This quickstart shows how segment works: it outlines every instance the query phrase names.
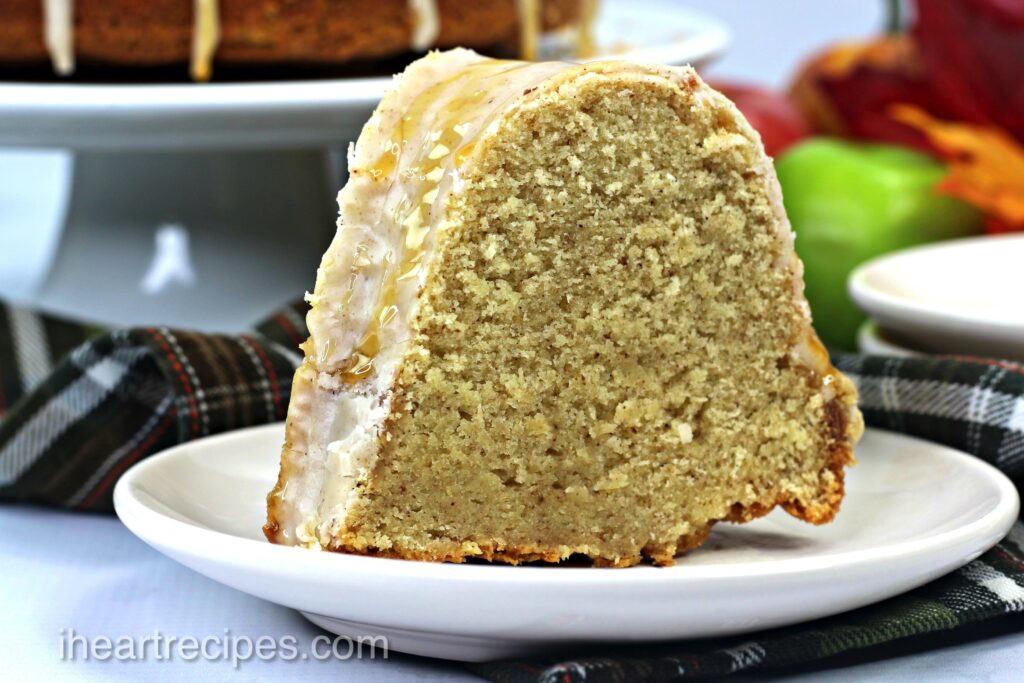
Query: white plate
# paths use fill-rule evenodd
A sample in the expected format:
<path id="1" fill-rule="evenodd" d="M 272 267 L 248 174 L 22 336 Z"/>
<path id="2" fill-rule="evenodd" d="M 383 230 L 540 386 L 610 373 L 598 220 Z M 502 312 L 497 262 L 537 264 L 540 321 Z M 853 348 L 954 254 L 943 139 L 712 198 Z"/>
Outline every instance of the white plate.
<path id="1" fill-rule="evenodd" d="M 117 513 L 131 531 L 164 554 L 217 581 L 267 600 L 303 611 L 315 624 L 347 636 L 385 635 L 392 650 L 437 657 L 476 661 L 538 652 L 575 643 L 645 641 L 717 636 L 758 630 L 825 616 L 881 600 L 926 582 L 968 562 L 998 541 L 1016 519 L 1019 503 L 1015 488 L 1002 474 L 980 460 L 954 450 L 904 436 L 869 430 L 856 452 L 861 463 L 849 472 L 848 496 L 835 523 L 817 528 L 777 512 L 747 525 L 719 524 L 708 543 L 668 568 L 641 566 L 625 569 L 427 563 L 318 552 L 269 544 L 263 537 L 264 497 L 276 476 L 283 426 L 271 425 L 208 438 L 178 446 L 132 467 L 117 484 L 113 497 Z"/>
<path id="2" fill-rule="evenodd" d="M 912 357 L 924 355 L 920 352 L 902 345 L 892 339 L 872 321 L 868 320 L 863 323 L 859 329 L 857 337 L 858 349 L 861 353 L 867 354 L 900 357 Z"/>
<path id="3" fill-rule="evenodd" d="M 390 83 L 390 77 L 229 84 L 111 85 L 0 83 L 0 146 L 65 146 L 80 149 L 160 149 L 164 148 L 301 146 L 345 143 L 357 133 Z M 730 34 L 720 21 L 679 6 L 676 0 L 631 0 L 604 3 L 596 29 L 596 38 L 602 54 L 598 57 L 671 64 L 702 63 L 724 52 Z"/>
<path id="4" fill-rule="evenodd" d="M 898 333 L 917 348 L 932 352 L 1024 359 L 1024 234 L 957 240 L 905 250 L 872 260 L 856 269 L 850 279 L 850 293 L 856 303 L 883 328 Z"/>

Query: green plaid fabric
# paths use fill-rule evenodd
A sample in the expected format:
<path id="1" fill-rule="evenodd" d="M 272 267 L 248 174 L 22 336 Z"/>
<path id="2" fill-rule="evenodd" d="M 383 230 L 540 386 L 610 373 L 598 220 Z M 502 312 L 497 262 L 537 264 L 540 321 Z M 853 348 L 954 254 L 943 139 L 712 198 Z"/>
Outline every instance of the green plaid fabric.
<path id="1" fill-rule="evenodd" d="M 178 443 L 210 434 L 285 419 L 293 371 L 300 360 L 296 347 L 305 337 L 304 304 L 300 302 L 273 315 L 249 335 L 213 335 L 159 328 L 145 328 L 107 332 L 17 308 L 0 305 L 0 500 L 24 500 L 78 509 L 112 511 L 112 491 L 119 474 L 136 461 Z"/>
<path id="2" fill-rule="evenodd" d="M 276 313 L 249 335 L 208 335 L 156 327 L 106 332 L 0 304 L 0 500 L 25 500 L 78 509 L 112 510 L 111 493 L 115 480 L 130 464 L 176 443 L 235 428 L 284 419 L 293 371 L 300 358 L 295 348 L 306 337 L 302 302 Z M 809 665 L 842 655 L 852 656 L 883 644 L 917 642 L 930 634 L 946 634 L 941 642 L 971 637 L 976 629 L 1002 618 L 1024 630 L 1024 528 L 1019 521 L 1005 540 L 973 562 L 937 581 L 885 602 L 818 621 L 752 635 L 708 641 L 620 647 L 544 661 L 488 663 L 472 667 L 478 674 L 500 683 L 667 681 Z M 1024 481 L 1024 367 L 1015 363 L 962 358 L 906 359 L 849 355 L 836 358 L 837 366 L 857 382 L 867 424 L 916 436 L 964 450 L 998 467 L 1020 486 Z"/>

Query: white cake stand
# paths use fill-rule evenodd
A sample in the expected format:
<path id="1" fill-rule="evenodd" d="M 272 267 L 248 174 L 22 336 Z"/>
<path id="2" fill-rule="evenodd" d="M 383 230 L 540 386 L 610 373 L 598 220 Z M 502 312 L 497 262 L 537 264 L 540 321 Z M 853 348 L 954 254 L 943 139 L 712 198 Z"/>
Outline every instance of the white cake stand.
<path id="1" fill-rule="evenodd" d="M 316 264 L 334 231 L 334 196 L 344 179 L 344 152 L 391 81 L 388 77 L 281 82 L 137 85 L 0 82 L 0 147 L 50 151 L 0 153 L 0 297 L 18 299 L 49 310 L 118 325 L 165 324 L 223 331 L 243 330 L 262 315 L 312 287 Z M 606 1 L 596 34 L 605 57 L 673 64 L 702 64 L 725 51 L 729 34 L 719 22 L 676 6 L 672 0 Z M 565 47 L 557 36 L 543 46 L 550 56 Z"/>

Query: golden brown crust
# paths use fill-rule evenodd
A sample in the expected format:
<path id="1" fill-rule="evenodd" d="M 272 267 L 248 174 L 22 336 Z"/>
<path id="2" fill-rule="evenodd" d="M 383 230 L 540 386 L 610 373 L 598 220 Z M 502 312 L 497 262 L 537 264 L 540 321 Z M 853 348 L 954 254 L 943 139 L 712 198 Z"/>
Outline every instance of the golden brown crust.
<path id="1" fill-rule="evenodd" d="M 823 485 L 814 501 L 786 500 L 778 503 L 791 515 L 804 521 L 818 525 L 830 522 L 838 512 L 845 493 L 844 467 L 855 464 L 852 444 L 861 436 L 862 425 L 850 423 L 850 406 L 838 396 L 825 405 L 825 424 L 829 432 L 829 457 L 825 468 L 832 476 L 823 475 L 821 479 Z"/>
<path id="2" fill-rule="evenodd" d="M 855 462 L 849 437 L 851 429 L 856 430 L 858 426 L 850 424 L 849 408 L 839 396 L 826 404 L 826 426 L 829 431 L 830 452 L 817 497 L 811 501 L 798 500 L 784 494 L 778 494 L 769 502 L 756 501 L 747 505 L 736 503 L 725 517 L 682 537 L 671 547 L 652 544 L 644 547 L 639 556 L 620 558 L 590 557 L 593 566 L 622 568 L 636 565 L 645 560 L 659 566 L 673 566 L 676 556 L 704 544 L 717 521 L 744 523 L 767 515 L 778 505 L 791 515 L 804 521 L 818 525 L 830 522 L 838 512 L 844 495 L 844 468 Z M 474 550 L 454 549 L 442 553 L 413 552 L 391 549 L 368 548 L 338 539 L 329 547 L 331 551 L 407 560 L 461 563 L 473 559 L 517 565 L 529 562 L 559 563 L 574 555 L 563 547 L 500 545 L 493 543 L 473 543 Z M 268 539 L 274 542 L 278 533 L 277 524 L 268 524 L 263 528 Z"/>
<path id="3" fill-rule="evenodd" d="M 855 462 L 848 434 L 857 426 L 850 424 L 848 407 L 837 397 L 826 405 L 826 425 L 829 430 L 831 446 L 826 468 L 829 475 L 823 474 L 818 495 L 813 501 L 797 500 L 788 495 L 776 494 L 770 503 L 757 501 L 746 505 L 736 503 L 722 520 L 712 521 L 705 527 L 679 538 L 674 546 L 648 544 L 636 557 L 622 558 L 589 557 L 593 566 L 622 568 L 636 565 L 645 560 L 659 566 L 672 566 L 677 556 L 705 543 L 717 521 L 745 523 L 769 514 L 776 506 L 780 506 L 791 515 L 804 521 L 818 525 L 830 522 L 838 512 L 844 496 L 844 468 Z M 535 545 L 502 545 L 492 542 L 479 542 L 472 544 L 473 550 L 465 550 L 464 546 L 437 553 L 366 547 L 352 537 L 351 543 L 342 538 L 334 540 L 329 549 L 334 552 L 358 554 L 385 558 L 437 562 L 462 563 L 471 559 L 515 565 L 531 562 L 559 563 L 576 554 L 564 548 Z M 276 521 L 269 521 L 262 529 L 270 542 L 279 542 L 279 526 Z"/>
<path id="4" fill-rule="evenodd" d="M 437 562 L 463 563 L 471 559 L 515 565 L 532 562 L 558 563 L 574 555 L 557 548 L 541 546 L 504 546 L 491 542 L 478 544 L 480 548 L 474 552 L 456 551 L 437 553 L 370 548 L 358 550 L 354 547 L 340 543 L 334 544 L 328 549 L 334 552 L 351 553 L 384 558 Z M 638 562 L 618 561 L 602 558 L 593 558 L 594 566 L 630 566 Z"/>
<path id="5" fill-rule="evenodd" d="M 852 448 L 844 437 L 831 448 L 827 469 L 831 476 L 823 476 L 818 497 L 812 502 L 797 500 L 787 495 L 779 495 L 771 503 L 755 502 L 748 505 L 735 504 L 724 518 L 709 523 L 706 527 L 681 537 L 674 546 L 648 545 L 636 557 L 607 558 L 595 555 L 589 558 L 593 566 L 623 568 L 637 565 L 646 560 L 658 566 L 672 566 L 678 556 L 705 543 L 717 521 L 745 523 L 769 514 L 778 505 L 791 515 L 807 522 L 818 525 L 830 522 L 838 512 L 844 495 L 844 468 L 854 462 Z M 397 559 L 437 562 L 462 563 L 471 559 L 515 565 L 531 562 L 559 563 L 576 554 L 559 547 L 503 545 L 492 543 L 474 543 L 474 552 L 462 549 L 436 553 L 371 548 L 350 544 L 339 538 L 329 547 L 331 551 Z M 845 434 L 847 427 L 845 418 L 835 417 L 831 423 L 839 434 Z M 829 411 L 839 416 L 847 414 L 838 399 L 829 403 Z M 276 542 L 277 524 L 267 524 L 263 530 L 271 542 Z"/>
<path id="6" fill-rule="evenodd" d="M 863 428 L 861 423 L 850 419 L 855 394 L 842 391 L 826 404 L 823 425 L 826 431 L 829 454 L 824 468 L 819 477 L 820 486 L 814 500 L 801 500 L 780 492 L 772 493 L 767 501 L 757 501 L 747 504 L 734 504 L 726 516 L 679 538 L 675 545 L 647 544 L 637 556 L 612 558 L 589 556 L 593 566 L 622 568 L 636 565 L 645 560 L 659 566 L 673 566 L 676 556 L 702 545 L 708 538 L 717 521 L 744 523 L 765 516 L 778 506 L 794 517 L 816 525 L 831 522 L 839 511 L 845 493 L 844 468 L 855 463 L 852 446 L 859 438 Z M 558 563 L 575 554 L 565 548 L 535 545 L 501 545 L 491 542 L 476 542 L 470 545 L 474 550 L 466 550 L 464 545 L 452 544 L 458 548 L 437 553 L 373 548 L 355 541 L 355 534 L 348 543 L 344 538 L 334 539 L 330 551 L 409 560 L 461 563 L 473 559 L 517 565 L 528 562 Z M 262 529 L 271 542 L 277 542 L 278 524 L 269 521 Z M 837 373 L 841 382 L 849 381 Z"/>
<path id="7" fill-rule="evenodd" d="M 709 525 L 705 530 L 681 538 L 678 551 L 663 552 L 659 549 L 645 549 L 642 555 L 628 558 L 608 558 L 600 556 L 588 556 L 584 553 L 567 552 L 564 548 L 545 546 L 531 546 L 499 545 L 492 542 L 476 544 L 479 549 L 473 552 L 455 551 L 436 553 L 370 548 L 358 548 L 340 542 L 332 545 L 329 550 L 335 552 L 357 554 L 376 557 L 434 562 L 464 563 L 469 560 L 477 560 L 514 565 L 535 562 L 555 564 L 575 557 L 584 556 L 595 567 L 623 568 L 637 565 L 645 559 L 659 566 L 669 566 L 674 564 L 674 558 L 679 552 L 699 546 L 706 540 L 712 529 Z"/>
<path id="8" fill-rule="evenodd" d="M 393 56 L 409 51 L 413 25 L 408 0 L 307 0 L 303 2 L 282 1 L 220 0 L 221 39 L 215 58 L 220 63 L 272 63 L 299 62 L 331 64 Z M 184 0 L 75 0 L 74 44 L 77 61 L 133 65 L 184 64 L 190 57 L 193 26 L 192 3 Z M 516 0 L 438 0 L 441 27 L 437 47 L 467 46 L 485 48 L 501 44 L 514 45 L 518 30 Z M 0 63 L 42 63 L 49 59 L 43 40 L 41 0 L 0 0 Z M 578 20 L 579 0 L 546 0 L 542 3 L 545 30 L 553 30 Z"/>

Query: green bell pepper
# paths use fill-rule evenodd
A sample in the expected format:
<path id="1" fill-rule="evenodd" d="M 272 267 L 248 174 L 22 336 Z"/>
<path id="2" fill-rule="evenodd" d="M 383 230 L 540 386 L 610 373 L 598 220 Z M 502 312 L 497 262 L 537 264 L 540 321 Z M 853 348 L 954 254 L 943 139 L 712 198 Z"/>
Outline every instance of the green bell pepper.
<path id="1" fill-rule="evenodd" d="M 843 349 L 855 349 L 857 331 L 865 317 L 851 301 L 847 289 L 848 276 L 857 265 L 878 255 L 919 244 L 980 233 L 984 227 L 981 213 L 961 200 L 936 194 L 933 187 L 946 174 L 945 166 L 920 152 L 891 145 L 858 143 L 818 137 L 794 146 L 775 163 L 783 194 L 785 207 L 796 234 L 796 249 L 804 264 L 806 291 L 818 333 L 826 344 Z"/>

